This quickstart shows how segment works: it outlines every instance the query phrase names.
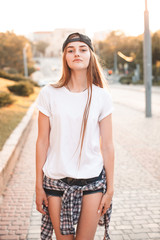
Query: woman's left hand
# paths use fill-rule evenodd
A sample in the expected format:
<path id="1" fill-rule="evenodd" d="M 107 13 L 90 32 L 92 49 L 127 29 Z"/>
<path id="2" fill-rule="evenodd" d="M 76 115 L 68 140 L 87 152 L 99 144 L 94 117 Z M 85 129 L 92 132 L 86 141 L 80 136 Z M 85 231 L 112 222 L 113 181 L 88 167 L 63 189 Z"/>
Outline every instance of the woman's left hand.
<path id="1" fill-rule="evenodd" d="M 113 194 L 108 193 L 106 192 L 103 196 L 100 203 L 98 211 L 98 215 L 99 213 L 102 217 L 104 215 L 109 208 L 112 200 Z"/>

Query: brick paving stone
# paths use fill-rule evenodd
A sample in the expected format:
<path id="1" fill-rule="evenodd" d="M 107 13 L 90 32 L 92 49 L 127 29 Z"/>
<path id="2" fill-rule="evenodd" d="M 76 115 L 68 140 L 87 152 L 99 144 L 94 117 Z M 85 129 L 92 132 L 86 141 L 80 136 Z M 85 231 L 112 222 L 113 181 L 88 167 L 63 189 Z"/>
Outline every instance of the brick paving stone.
<path id="1" fill-rule="evenodd" d="M 26 234 L 22 234 L 19 239 L 22 240 L 26 240 Z"/>
<path id="2" fill-rule="evenodd" d="M 141 228 L 143 227 L 139 228 L 137 228 L 137 227 L 133 229 L 133 233 L 143 233 L 148 232 L 148 228 Z"/>
<path id="3" fill-rule="evenodd" d="M 149 237 L 151 238 L 160 239 L 160 232 L 156 232 L 158 233 L 148 233 Z"/>
<path id="4" fill-rule="evenodd" d="M 39 233 L 29 233 L 27 237 L 27 239 L 39 239 Z"/>
<path id="5" fill-rule="evenodd" d="M 119 235 L 117 236 L 121 235 L 121 237 L 123 232 L 120 230 L 112 230 L 112 235 Z"/>
<path id="6" fill-rule="evenodd" d="M 144 233 L 139 233 L 137 234 L 130 234 L 129 237 L 130 235 L 130 239 L 135 240 L 149 239 L 148 234 Z"/>
<path id="7" fill-rule="evenodd" d="M 160 219 L 157 219 L 153 218 L 153 221 L 156 223 L 160 223 Z"/>
<path id="8" fill-rule="evenodd" d="M 123 240 L 123 237 L 122 236 L 112 235 L 112 240 Z M 101 238 L 101 240 L 102 240 L 102 239 Z"/>
<path id="9" fill-rule="evenodd" d="M 123 236 L 123 240 L 130 240 L 130 237 L 129 236 L 124 234 Z"/>
<path id="10" fill-rule="evenodd" d="M 8 230 L 0 230 L 0 236 L 3 235 L 8 235 Z"/>
<path id="11" fill-rule="evenodd" d="M 11 236 L 7 235 L 2 235 L 1 237 L 0 235 L 0 239 L 3 240 L 19 240 L 19 236 L 17 235 L 9 235 Z"/>

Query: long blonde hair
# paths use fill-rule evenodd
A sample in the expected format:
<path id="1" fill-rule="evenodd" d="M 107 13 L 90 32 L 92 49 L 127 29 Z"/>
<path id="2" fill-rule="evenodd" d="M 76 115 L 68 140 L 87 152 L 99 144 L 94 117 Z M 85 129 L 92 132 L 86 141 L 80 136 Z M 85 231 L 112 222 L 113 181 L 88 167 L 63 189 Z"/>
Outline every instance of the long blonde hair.
<path id="1" fill-rule="evenodd" d="M 97 58 L 95 53 L 89 48 L 90 54 L 90 59 L 89 64 L 87 68 L 87 80 L 88 96 L 87 101 L 83 115 L 83 117 L 81 127 L 80 137 L 79 142 L 77 147 L 77 149 L 80 143 L 80 138 L 81 140 L 81 145 L 79 158 L 81 158 L 82 149 L 83 145 L 84 138 L 89 112 L 92 96 L 92 83 L 101 88 L 105 88 L 109 89 L 108 83 L 104 76 L 103 71 Z M 68 84 L 69 81 L 71 76 L 71 70 L 68 65 L 66 61 L 66 49 L 65 47 L 63 55 L 62 70 L 62 75 L 59 81 L 55 83 L 49 84 L 56 88 L 60 88 Z"/>

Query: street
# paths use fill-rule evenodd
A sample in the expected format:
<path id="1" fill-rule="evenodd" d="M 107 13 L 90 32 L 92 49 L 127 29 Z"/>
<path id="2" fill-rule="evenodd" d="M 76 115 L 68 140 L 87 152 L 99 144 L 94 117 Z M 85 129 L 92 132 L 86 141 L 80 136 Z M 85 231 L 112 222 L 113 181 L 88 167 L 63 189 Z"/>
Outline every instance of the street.
<path id="1" fill-rule="evenodd" d="M 35 63 L 36 61 L 36 66 L 39 70 L 33 73 L 32 75 L 32 79 L 39 83 L 41 87 L 42 86 L 43 86 L 49 82 L 54 82 L 58 80 L 61 76 L 61 59 L 59 58 L 34 58 Z"/>

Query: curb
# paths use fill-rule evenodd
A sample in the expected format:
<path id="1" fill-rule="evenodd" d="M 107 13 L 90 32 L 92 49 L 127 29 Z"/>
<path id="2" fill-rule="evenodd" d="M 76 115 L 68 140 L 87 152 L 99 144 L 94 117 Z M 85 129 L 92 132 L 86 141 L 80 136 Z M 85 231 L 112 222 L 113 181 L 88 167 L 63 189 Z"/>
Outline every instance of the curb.
<path id="1" fill-rule="evenodd" d="M 0 151 L 0 203 L 1 203 L 3 196 L 3 192 L 9 180 L 13 173 L 14 168 L 19 158 L 20 152 L 21 154 L 22 147 L 28 134 L 31 125 L 32 119 L 34 113 L 35 107 L 36 102 L 34 102 L 29 108 L 26 114 L 18 125 L 11 134 L 9 138 L 6 141 L 2 149 L 2 151 Z"/>
<path id="2" fill-rule="evenodd" d="M 118 83 L 118 84 L 116 83 L 114 84 L 110 84 L 110 89 L 113 85 L 113 89 L 114 87 L 117 88 L 123 88 L 123 90 L 127 90 L 136 91 L 145 92 L 145 86 L 143 85 L 133 85 L 129 84 L 131 85 L 127 85 L 123 84 L 125 85 Z M 152 86 L 151 90 L 153 94 L 154 93 L 159 94 L 160 92 L 160 86 Z"/>

